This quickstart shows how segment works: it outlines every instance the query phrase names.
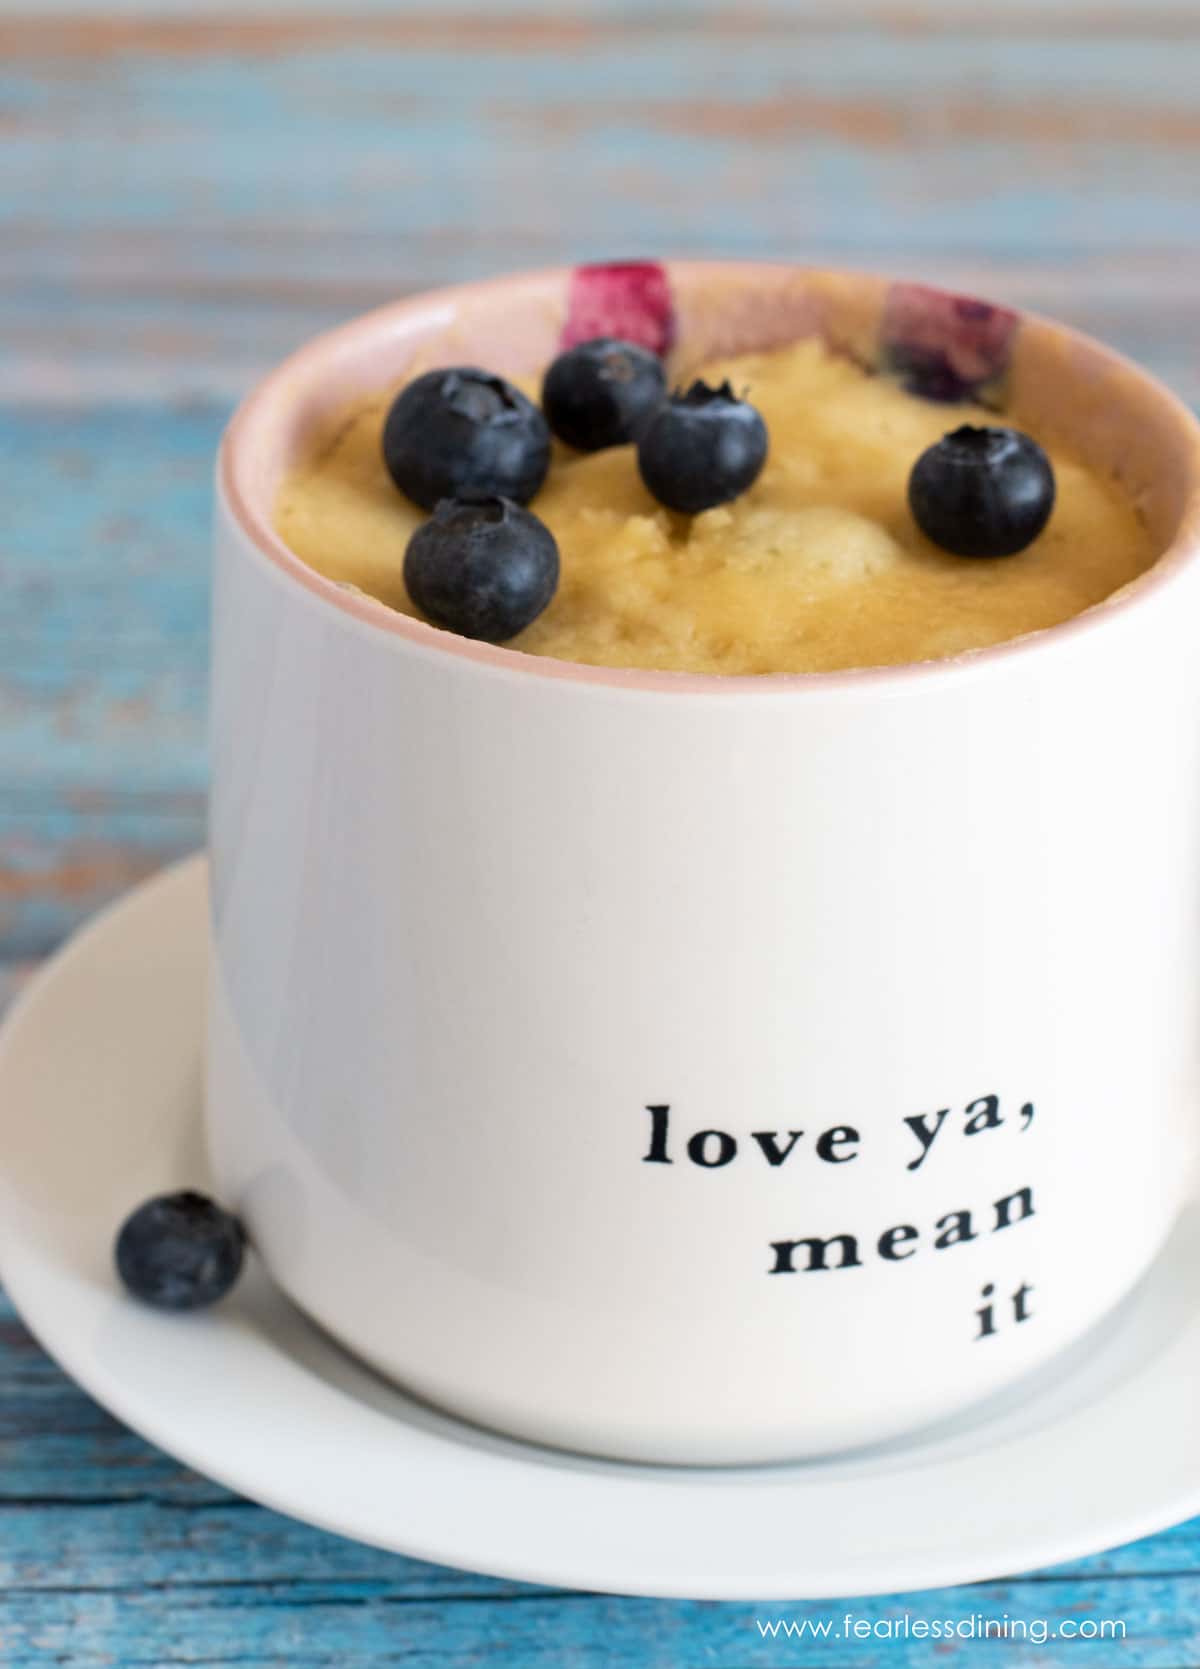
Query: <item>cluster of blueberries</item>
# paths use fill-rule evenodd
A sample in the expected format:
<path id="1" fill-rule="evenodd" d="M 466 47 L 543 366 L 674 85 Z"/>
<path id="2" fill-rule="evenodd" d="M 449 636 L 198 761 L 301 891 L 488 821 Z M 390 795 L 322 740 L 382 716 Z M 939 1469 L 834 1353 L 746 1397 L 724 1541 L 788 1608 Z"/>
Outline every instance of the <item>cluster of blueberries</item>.
<path id="1" fill-rule="evenodd" d="M 634 443 L 641 480 L 656 500 L 671 510 L 691 515 L 734 499 L 754 484 L 766 460 L 769 436 L 761 414 L 726 382 L 715 388 L 702 381 L 668 395 L 662 360 L 633 342 L 602 336 L 560 353 L 544 375 L 540 408 L 503 377 L 469 366 L 430 370 L 407 385 L 389 408 L 382 436 L 384 462 L 397 487 L 432 516 L 415 532 L 406 551 L 404 578 L 411 599 L 434 624 L 467 637 L 503 643 L 532 622 L 549 604 L 559 581 L 559 553 L 551 530 L 525 507 L 542 486 L 550 466 L 552 434 L 579 452 Z M 921 455 L 911 473 L 908 498 L 915 521 L 932 542 L 957 555 L 992 558 L 1021 551 L 1041 532 L 1052 509 L 1055 490 L 1050 460 L 1032 438 L 1016 430 L 963 425 Z"/>
<path id="2" fill-rule="evenodd" d="M 715 389 L 700 381 L 668 397 L 662 359 L 635 343 L 607 337 L 585 341 L 558 355 L 544 375 L 541 409 L 505 379 L 471 366 L 428 371 L 405 387 L 390 408 L 383 429 L 383 459 L 398 488 L 433 516 L 414 535 L 405 554 L 405 583 L 411 598 L 433 623 L 468 637 L 500 643 L 517 634 L 545 609 L 557 586 L 560 562 L 554 537 L 542 521 L 524 507 L 543 485 L 551 460 L 551 433 L 579 452 L 635 443 L 641 478 L 659 503 L 691 515 L 739 496 L 757 479 L 767 456 L 768 436 L 762 416 L 726 383 Z"/>

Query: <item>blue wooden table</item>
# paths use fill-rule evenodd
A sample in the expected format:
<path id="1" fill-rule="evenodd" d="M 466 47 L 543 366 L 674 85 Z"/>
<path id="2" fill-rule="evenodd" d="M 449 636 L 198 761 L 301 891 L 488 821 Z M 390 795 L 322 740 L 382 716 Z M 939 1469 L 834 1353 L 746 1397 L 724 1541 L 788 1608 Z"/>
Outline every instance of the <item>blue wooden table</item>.
<path id="1" fill-rule="evenodd" d="M 260 369 L 319 327 L 423 284 L 554 260 L 668 252 L 765 254 L 900 270 L 1055 313 L 1114 341 L 1200 402 L 1200 120 L 1195 110 L 1200 24 L 1192 0 L 927 1 L 765 0 L 735 8 L 690 0 L 396 4 L 231 6 L 223 23 L 201 2 L 0 1 L 0 1002 L 99 904 L 203 839 L 208 485 L 215 440 L 234 399 Z M 764 1608 L 606 1599 L 497 1582 L 369 1551 L 278 1518 L 191 1474 L 125 1431 L 57 1372 L 0 1300 L 0 1664 L 442 1664 L 734 1666 L 916 1664 L 932 1661 L 925 1644 L 762 1639 L 758 1620 L 841 1618 L 840 1604 Z M 1200 1521 L 1076 1565 L 934 1595 L 855 1603 L 856 1615 L 883 1624 L 900 1614 L 1122 1620 L 1125 1642 L 1005 1644 L 1008 1664 L 1137 1664 L 1172 1669 L 1200 1663 Z"/>

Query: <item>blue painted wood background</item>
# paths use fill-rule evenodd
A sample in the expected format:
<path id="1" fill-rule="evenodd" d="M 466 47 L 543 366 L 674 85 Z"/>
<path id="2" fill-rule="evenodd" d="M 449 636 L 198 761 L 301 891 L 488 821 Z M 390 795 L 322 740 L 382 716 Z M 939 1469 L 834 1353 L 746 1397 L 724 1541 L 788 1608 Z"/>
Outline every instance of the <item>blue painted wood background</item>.
<path id="1" fill-rule="evenodd" d="M 737 6 L 690 0 L 595 0 L 590 4 L 359 0 L 352 12 L 313 0 L 214 9 L 188 0 L 0 3 L 0 1001 L 86 914 L 202 838 L 209 477 L 216 438 L 234 399 L 260 369 L 317 329 L 408 289 L 503 268 L 619 254 L 744 253 L 844 262 L 921 275 L 1058 314 L 1107 337 L 1200 401 L 1199 17 L 1191 0 L 895 0 L 762 0 Z M 487 1580 L 363 1550 L 238 1501 L 133 1438 L 62 1377 L 0 1301 L 0 1664 L 369 1664 L 749 1666 L 926 1663 L 926 1646 L 760 1641 L 753 1607 L 597 1599 Z M 1136 1664 L 1171 1669 L 1200 1663 L 1200 1521 L 1078 1565 L 938 1595 L 857 1604 L 858 1613 L 1122 1618 L 1126 1643 L 1005 1646 L 1008 1664 Z M 840 1606 L 793 1606 L 791 1617 L 834 1615 Z"/>

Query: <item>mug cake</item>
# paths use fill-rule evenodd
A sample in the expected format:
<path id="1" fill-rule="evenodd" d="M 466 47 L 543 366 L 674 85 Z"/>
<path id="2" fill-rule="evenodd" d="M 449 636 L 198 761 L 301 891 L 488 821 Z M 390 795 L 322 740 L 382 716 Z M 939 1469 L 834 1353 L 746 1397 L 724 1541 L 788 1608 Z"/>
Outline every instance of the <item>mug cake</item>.
<path id="1" fill-rule="evenodd" d="M 635 310 L 615 315 L 630 335 L 595 334 L 567 344 L 538 377 L 507 380 L 483 366 L 415 362 L 402 382 L 360 395 L 325 418 L 278 490 L 273 517 L 278 534 L 312 569 L 403 613 L 531 654 L 602 666 L 723 674 L 818 672 L 942 659 L 1051 627 L 1101 602 L 1146 571 L 1158 552 L 1132 495 L 1035 415 L 1006 405 L 1006 310 L 910 288 L 900 332 L 880 361 L 816 335 L 761 351 L 690 361 L 686 342 L 663 341 Z M 958 306 L 958 366 L 949 362 L 944 318 L 938 350 L 924 351 L 921 330 L 937 306 Z"/>

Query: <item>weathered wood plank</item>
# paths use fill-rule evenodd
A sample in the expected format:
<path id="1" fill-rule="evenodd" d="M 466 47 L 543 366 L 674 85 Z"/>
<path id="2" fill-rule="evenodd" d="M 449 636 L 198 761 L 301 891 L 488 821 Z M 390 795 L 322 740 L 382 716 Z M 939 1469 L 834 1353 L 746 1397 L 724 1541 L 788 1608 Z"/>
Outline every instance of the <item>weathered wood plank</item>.
<path id="1" fill-rule="evenodd" d="M 126 408 L 0 410 L 0 453 L 5 477 L 0 509 L 0 677 L 5 680 L 4 737 L 37 697 L 64 697 L 88 679 L 104 676 L 111 701 L 128 703 L 102 715 L 110 747 L 117 751 L 143 718 L 194 723 L 202 710 L 203 690 L 193 675 L 204 663 L 207 626 L 207 563 L 214 453 L 226 410 Z M 31 765 L 40 780 L 52 740 L 71 758 L 87 716 L 76 703 Z M 151 691 L 143 687 L 144 667 L 167 682 Z M 111 781 L 108 758 L 95 760 L 98 781 Z M 97 737 L 85 736 L 81 753 L 89 758 Z M 14 779 L 7 769 L 0 780 L 7 786 Z"/>
<path id="2" fill-rule="evenodd" d="M 403 1663 L 407 1669 L 467 1669 L 509 1662 L 523 1669 L 778 1669 L 801 1662 L 810 1669 L 928 1669 L 929 1662 L 961 1660 L 966 1641 L 891 1643 L 761 1639 L 755 1620 L 776 1614 L 746 1606 L 678 1606 L 580 1595 L 480 1596 L 445 1605 L 342 1592 L 332 1583 L 307 1590 L 291 1584 L 282 1594 L 262 1587 L 179 1588 L 118 1596 L 105 1592 L 52 1596 L 13 1594 L 3 1606 L 10 1620 L 0 1623 L 0 1642 L 8 1669 L 55 1660 L 81 1666 L 199 1664 L 268 1669 Z M 1053 1628 L 1067 1616 L 1072 1623 L 1136 1611 L 1137 1627 L 1124 1642 L 1003 1643 L 1004 1662 L 1022 1669 L 1082 1660 L 1098 1669 L 1180 1669 L 1196 1660 L 1198 1636 L 1175 1583 L 1142 1583 L 1113 1589 L 1100 1582 L 1089 1599 L 1062 1610 L 1045 1605 L 1043 1590 L 1014 1585 L 995 1595 L 995 1610 L 978 1611 L 981 1595 L 970 1589 L 914 1597 L 899 1606 L 853 1605 L 851 1617 L 871 1624 L 909 1613 L 971 1628 L 975 1616 L 1025 1615 Z M 815 1609 L 815 1618 L 838 1630 L 847 1607 Z M 784 1614 L 802 1619 L 814 1612 L 801 1606 Z"/>
<path id="3" fill-rule="evenodd" d="M 1197 125 L 1186 50 L 1200 25 L 1186 9 L 1095 8 L 1066 28 L 1061 8 L 767 8 L 749 14 L 603 5 L 564 18 L 539 6 L 486 16 L 426 8 L 234 20 L 22 17 L 5 25 L 6 218 L 0 297 L 16 324 L 0 362 L 0 387 L 8 397 L 159 396 L 170 390 L 230 398 L 262 364 L 337 317 L 423 283 L 536 261 L 669 247 L 899 266 L 1072 317 L 1199 391 L 1200 370 L 1186 344 L 1200 265 L 1200 223 L 1191 212 Z"/>
<path id="4" fill-rule="evenodd" d="M 397 296 L 492 268 L 566 260 L 583 248 L 602 255 L 619 245 L 571 244 L 563 228 L 517 247 L 509 231 L 488 245 L 486 229 L 451 248 L 442 238 L 413 238 L 406 246 L 364 230 L 348 231 L 339 256 L 318 232 L 293 228 L 270 239 L 230 239 L 223 249 L 224 271 L 203 277 L 185 275 L 194 250 L 153 231 L 90 244 L 87 281 L 70 276 L 80 259 L 78 240 L 47 233 L 20 255 L 0 246 L 0 267 L 29 263 L 8 289 L 0 277 L 0 306 L 12 326 L 6 352 L 0 352 L 0 400 L 9 403 L 15 424 L 21 410 L 47 405 L 128 403 L 149 406 L 186 399 L 228 406 L 268 367 L 314 333 Z M 764 251 L 826 265 L 844 264 L 916 274 L 954 289 L 998 299 L 1060 318 L 1119 347 L 1174 386 L 1185 399 L 1200 405 L 1200 353 L 1196 351 L 1195 296 L 1200 293 L 1200 253 L 1142 252 L 1102 257 L 1103 287 L 1087 278 L 1101 256 L 1035 263 L 997 255 L 987 261 L 961 252 L 891 253 L 795 240 Z M 38 266 L 61 292 L 54 303 L 39 291 Z"/>
<path id="5" fill-rule="evenodd" d="M 459 1577 L 428 1594 L 410 1591 L 404 1578 L 432 1572 L 394 1559 L 387 1574 L 364 1578 L 288 1578 L 279 1584 L 230 1573 L 212 1582 L 177 1579 L 114 1590 L 105 1579 L 47 1589 L 15 1585 L 0 1599 L 0 1644 L 7 1667 L 45 1661 L 38 1652 L 63 1653 L 72 1665 L 214 1663 L 305 1665 L 390 1662 L 426 1667 L 512 1663 L 523 1669 L 557 1669 L 571 1664 L 768 1669 L 797 1661 L 821 1669 L 882 1664 L 926 1669 L 931 1660 L 929 1641 L 888 1639 L 904 1616 L 938 1620 L 943 1630 L 981 1630 L 983 1619 L 1020 1618 L 1034 1630 L 1033 1643 L 1005 1642 L 1005 1661 L 1023 1667 L 1063 1662 L 1067 1646 L 1103 1669 L 1178 1669 L 1195 1662 L 1200 1636 L 1195 1620 L 1200 1578 L 1093 1580 L 1085 1592 L 1063 1585 L 1020 1581 L 894 1597 L 827 1603 L 705 1605 L 501 1589 L 482 1578 Z M 1060 1625 L 1123 1623 L 1125 1639 L 1054 1644 Z M 830 1630 L 828 1639 L 763 1639 L 759 1627 L 779 1619 Z M 848 1642 L 840 1637 L 846 1615 L 880 1631 L 878 1638 Z M 167 1547 L 168 1556 L 187 1569 L 196 1558 L 193 1546 Z M 941 1654 L 962 1654 L 964 1639 L 942 1640 Z M 204 1513 L 194 1519 L 202 1544 Z"/>
<path id="6" fill-rule="evenodd" d="M 335 235 L 345 224 L 419 230 L 469 224 L 479 213 L 499 231 L 550 225 L 573 191 L 598 188 L 591 207 L 638 237 L 656 208 L 678 227 L 740 240 L 749 231 L 822 237 L 853 234 L 858 217 L 878 246 L 935 248 L 943 241 L 1005 249 L 1118 247 L 1134 238 L 1195 248 L 1196 228 L 1169 215 L 1186 197 L 1188 162 L 1200 139 L 1191 99 L 1190 53 L 1142 39 L 1049 40 L 787 35 L 730 42 L 721 30 L 644 30 L 634 56 L 625 30 L 562 39 L 553 29 L 543 52 L 490 49 L 468 26 L 423 38 L 402 18 L 385 38 L 358 40 L 350 27 L 332 43 L 276 30 L 257 59 L 237 57 L 237 34 L 197 24 L 177 50 L 150 31 L 106 46 L 103 27 L 33 33 L 23 49 L 21 26 L 10 26 L 4 105 L 8 211 L 18 231 L 46 223 L 46 185 L 61 188 L 52 219 L 62 229 L 137 227 L 172 215 L 199 232 L 267 226 L 295 217 Z M 850 216 L 842 187 L 853 181 L 860 215 Z M 679 200 L 658 194 L 671 181 Z"/>
<path id="7" fill-rule="evenodd" d="M 629 30 L 673 20 L 701 20 L 742 33 L 761 32 L 773 26 L 909 33 L 950 28 L 989 34 L 1008 33 L 1015 25 L 1043 34 L 1125 33 L 1158 38 L 1192 26 L 1192 0 L 1012 0 L 988 0 L 966 9 L 956 0 L 843 0 L 833 9 L 826 0 L 755 0 L 734 10 L 723 0 L 654 0 L 651 6 L 632 0 L 574 0 L 565 25 L 604 24 Z M 24 22 L 99 21 L 107 26 L 142 27 L 197 20 L 236 27 L 261 20 L 273 27 L 323 20 L 331 14 L 330 0 L 256 0 L 250 19 L 228 0 L 37 0 L 0 0 L 0 17 Z M 444 9 L 469 19 L 483 32 L 500 28 L 512 33 L 533 21 L 562 21 L 562 0 L 470 0 Z M 334 13 L 334 28 L 356 27 L 384 18 L 426 19 L 438 10 L 427 0 L 355 0 Z"/>
<path id="8" fill-rule="evenodd" d="M 761 253 L 902 269 L 1063 314 L 1170 373 L 1189 398 L 1200 394 L 1190 310 L 1200 277 L 1200 222 L 1194 212 L 1195 153 L 1200 144 L 1190 73 L 1200 18 L 1189 8 L 938 6 L 582 7 L 564 15 L 551 8 L 368 8 L 347 17 L 308 10 L 219 21 L 191 16 L 57 18 L 29 9 L 3 25 L 0 305 L 12 323 L 0 352 L 0 395 L 7 399 L 231 398 L 259 368 L 315 329 L 403 290 L 488 270 L 623 252 Z"/>
<path id="9" fill-rule="evenodd" d="M 203 843 L 208 602 L 207 579 L 212 453 L 225 412 L 208 409 L 176 413 L 127 407 L 114 410 L 22 412 L 18 420 L 0 412 L 0 782 L 0 955 L 8 958 L 41 955 L 101 904 L 174 857 Z"/>

